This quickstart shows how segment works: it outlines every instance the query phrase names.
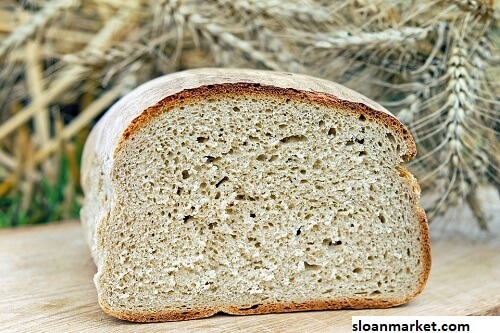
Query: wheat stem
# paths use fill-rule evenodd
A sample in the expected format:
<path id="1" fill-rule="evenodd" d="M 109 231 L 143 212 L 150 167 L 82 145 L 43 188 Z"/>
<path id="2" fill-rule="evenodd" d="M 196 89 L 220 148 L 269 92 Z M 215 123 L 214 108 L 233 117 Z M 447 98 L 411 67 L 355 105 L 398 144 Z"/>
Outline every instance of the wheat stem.
<path id="1" fill-rule="evenodd" d="M 94 101 L 84 110 L 68 125 L 64 127 L 56 138 L 50 141 L 40 150 L 35 154 L 34 161 L 35 163 L 39 163 L 47 158 L 47 156 L 57 150 L 60 145 L 60 143 L 72 137 L 82 129 L 93 119 L 105 109 L 123 93 L 123 86 L 117 86 L 108 91 L 98 99 Z"/>
<path id="2" fill-rule="evenodd" d="M 0 151 L 0 165 L 1 165 L 13 171 L 17 169 L 19 164 L 18 160 L 13 156 L 12 156 L 1 150 Z"/>

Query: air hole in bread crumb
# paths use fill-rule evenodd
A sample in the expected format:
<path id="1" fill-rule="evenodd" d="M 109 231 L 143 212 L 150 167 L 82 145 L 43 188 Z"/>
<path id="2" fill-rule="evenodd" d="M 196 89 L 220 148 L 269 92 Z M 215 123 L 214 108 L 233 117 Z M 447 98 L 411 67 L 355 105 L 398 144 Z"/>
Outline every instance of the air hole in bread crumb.
<path id="1" fill-rule="evenodd" d="M 362 273 L 362 268 L 358 267 L 354 269 L 353 272 L 353 273 L 358 274 Z"/>
<path id="2" fill-rule="evenodd" d="M 337 133 L 335 128 L 330 128 L 328 132 L 328 135 L 332 136 L 336 136 Z"/>
<path id="3" fill-rule="evenodd" d="M 248 215 L 252 218 L 255 218 L 256 216 L 256 214 L 252 213 L 251 213 Z"/>
<path id="4" fill-rule="evenodd" d="M 286 144 L 291 143 L 295 143 L 304 142 L 308 140 L 306 136 L 302 135 L 293 135 L 291 136 L 285 137 L 280 140 L 282 143 Z"/>
<path id="5" fill-rule="evenodd" d="M 259 304 L 255 304 L 255 305 L 250 306 L 252 307 L 244 308 L 239 308 L 239 310 L 246 311 L 246 310 L 257 309 L 259 306 Z"/>
<path id="6" fill-rule="evenodd" d="M 182 171 L 182 178 L 185 179 L 189 178 L 190 176 L 188 171 L 187 170 L 183 170 L 185 171 Z"/>
<path id="7" fill-rule="evenodd" d="M 320 122 L 319 120 L 319 126 L 322 127 L 326 124 L 325 123 L 322 119 Z"/>
<path id="8" fill-rule="evenodd" d="M 233 111 L 238 112 L 241 110 L 236 106 L 234 108 L 233 106 Z"/>
<path id="9" fill-rule="evenodd" d="M 381 291 L 377 290 L 374 291 L 370 294 L 372 295 L 376 295 L 381 294 Z M 380 282 L 379 281 L 379 285 L 380 283 L 379 288 L 380 286 L 381 285 Z"/>
<path id="10" fill-rule="evenodd" d="M 352 140 L 350 140 L 346 142 L 346 146 L 350 146 L 354 145 L 354 141 Z"/>
<path id="11" fill-rule="evenodd" d="M 318 270 L 321 269 L 321 265 L 313 264 L 307 263 L 309 262 L 304 261 L 304 266 L 306 271 L 314 270 Z"/>
<path id="12" fill-rule="evenodd" d="M 360 115 L 359 118 L 360 121 L 365 121 L 366 119 L 365 115 Z"/>
<path id="13" fill-rule="evenodd" d="M 249 194 L 238 194 L 235 199 L 238 200 L 252 201 L 256 201 L 257 199 L 248 195 Z"/>
<path id="14" fill-rule="evenodd" d="M 206 162 L 208 163 L 212 163 L 217 160 L 220 159 L 212 156 L 203 156 L 207 159 Z"/>
<path id="15" fill-rule="evenodd" d="M 391 133 L 387 133 L 386 136 L 389 140 L 391 143 L 395 143 L 396 141 L 394 137 Z"/>
<path id="16" fill-rule="evenodd" d="M 301 234 L 303 232 L 301 230 L 302 226 L 301 226 L 297 229 L 296 234 L 297 236 Z"/>
<path id="17" fill-rule="evenodd" d="M 197 137 L 196 141 L 199 143 L 204 143 L 208 141 L 210 139 L 206 137 L 200 137 L 202 136 L 198 137 Z"/>
<path id="18" fill-rule="evenodd" d="M 226 176 L 225 176 L 214 186 L 217 188 L 225 182 L 228 181 L 228 177 Z"/>
<path id="19" fill-rule="evenodd" d="M 378 217 L 381 223 L 386 223 L 386 219 L 384 215 L 383 214 L 379 214 Z"/>
<path id="20" fill-rule="evenodd" d="M 267 160 L 267 156 L 265 154 L 261 154 L 257 156 L 257 160 L 260 161 L 265 161 Z"/>

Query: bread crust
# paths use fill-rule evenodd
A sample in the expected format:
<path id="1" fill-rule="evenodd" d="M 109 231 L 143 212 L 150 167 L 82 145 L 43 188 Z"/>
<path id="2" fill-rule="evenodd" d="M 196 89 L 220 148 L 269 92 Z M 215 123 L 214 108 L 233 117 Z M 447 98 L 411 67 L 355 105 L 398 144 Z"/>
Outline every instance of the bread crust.
<path id="1" fill-rule="evenodd" d="M 275 313 L 284 313 L 305 311 L 322 310 L 355 309 L 382 308 L 386 308 L 396 306 L 405 303 L 407 300 L 399 302 L 395 302 L 391 300 L 377 299 L 370 300 L 362 299 L 345 298 L 340 300 L 315 300 L 297 303 L 288 302 L 270 303 L 254 305 L 232 306 L 213 308 L 202 308 L 187 310 L 171 310 L 153 313 L 138 313 L 126 311 L 120 312 L 112 310 L 101 303 L 104 312 L 119 319 L 135 322 L 148 322 L 179 321 L 206 318 L 214 315 L 218 313 L 223 313 L 233 315 L 251 315 Z"/>
<path id="2" fill-rule="evenodd" d="M 216 98 L 222 96 L 230 96 L 234 98 L 271 98 L 288 99 L 336 109 L 340 112 L 346 112 L 359 115 L 382 124 L 390 129 L 403 139 L 406 145 L 402 159 L 412 159 L 416 153 L 415 143 L 409 131 L 388 111 L 378 104 L 351 90 L 328 81 L 301 75 L 251 70 L 201 69 L 178 73 L 152 81 L 140 87 L 119 101 L 100 121 L 90 135 L 85 145 L 82 160 L 82 184 L 84 191 L 88 192 L 91 164 L 92 159 L 99 155 L 102 164 L 100 172 L 111 180 L 115 158 L 126 142 L 140 129 L 164 112 L 208 98 Z M 354 298 L 323 300 L 314 300 L 298 303 L 277 302 L 245 306 L 233 306 L 184 310 L 169 310 L 151 313 L 143 313 L 131 311 L 116 311 L 99 296 L 99 303 L 106 313 L 121 319 L 138 322 L 178 321 L 208 317 L 220 312 L 238 315 L 258 314 L 315 310 L 342 309 L 383 308 L 395 306 L 405 303 L 422 292 L 430 272 L 431 261 L 428 225 L 424 210 L 418 203 L 420 189 L 415 179 L 405 168 L 404 174 L 415 193 L 414 211 L 419 220 L 423 270 L 416 292 L 404 299 Z M 95 235 L 89 241 L 95 260 L 99 250 L 96 230 L 103 221 L 84 221 L 86 235 Z"/>

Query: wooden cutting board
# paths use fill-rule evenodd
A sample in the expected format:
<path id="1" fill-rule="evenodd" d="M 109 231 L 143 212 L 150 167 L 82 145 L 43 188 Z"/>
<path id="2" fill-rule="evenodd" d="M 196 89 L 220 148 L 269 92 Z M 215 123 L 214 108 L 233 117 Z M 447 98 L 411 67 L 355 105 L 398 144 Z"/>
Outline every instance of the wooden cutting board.
<path id="1" fill-rule="evenodd" d="M 0 231 L 0 332 L 224 332 L 351 332 L 351 316 L 359 315 L 500 315 L 500 238 L 496 232 L 479 237 L 458 233 L 432 242 L 433 265 L 428 285 L 422 294 L 408 304 L 391 309 L 323 311 L 249 316 L 240 316 L 219 315 L 206 319 L 183 322 L 144 324 L 129 323 L 110 317 L 103 313 L 98 305 L 93 279 L 96 270 L 83 237 L 80 224 L 76 221 Z"/>

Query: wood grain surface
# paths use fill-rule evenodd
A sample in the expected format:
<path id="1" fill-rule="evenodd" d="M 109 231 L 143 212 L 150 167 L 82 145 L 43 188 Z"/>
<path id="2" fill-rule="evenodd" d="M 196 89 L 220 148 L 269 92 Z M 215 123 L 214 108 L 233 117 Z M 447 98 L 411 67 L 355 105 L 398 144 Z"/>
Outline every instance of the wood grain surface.
<path id="1" fill-rule="evenodd" d="M 248 316 L 217 315 L 211 318 L 182 322 L 138 324 L 121 321 L 105 315 L 98 305 L 96 291 L 92 280 L 96 270 L 83 237 L 80 225 L 76 220 L 36 227 L 13 229 L 0 231 L 0 332 L 203 332 L 350 332 L 352 315 L 498 315 L 500 303 L 500 238 L 497 231 L 472 237 L 470 233 L 460 233 L 447 232 L 448 237 L 439 237 L 432 242 L 433 265 L 429 281 L 423 293 L 408 304 L 391 309 L 322 311 Z M 447 221 L 454 223 L 467 218 L 457 212 L 457 221 Z M 466 225 L 474 227 L 470 220 Z M 498 208 L 493 212 L 498 215 Z"/>

